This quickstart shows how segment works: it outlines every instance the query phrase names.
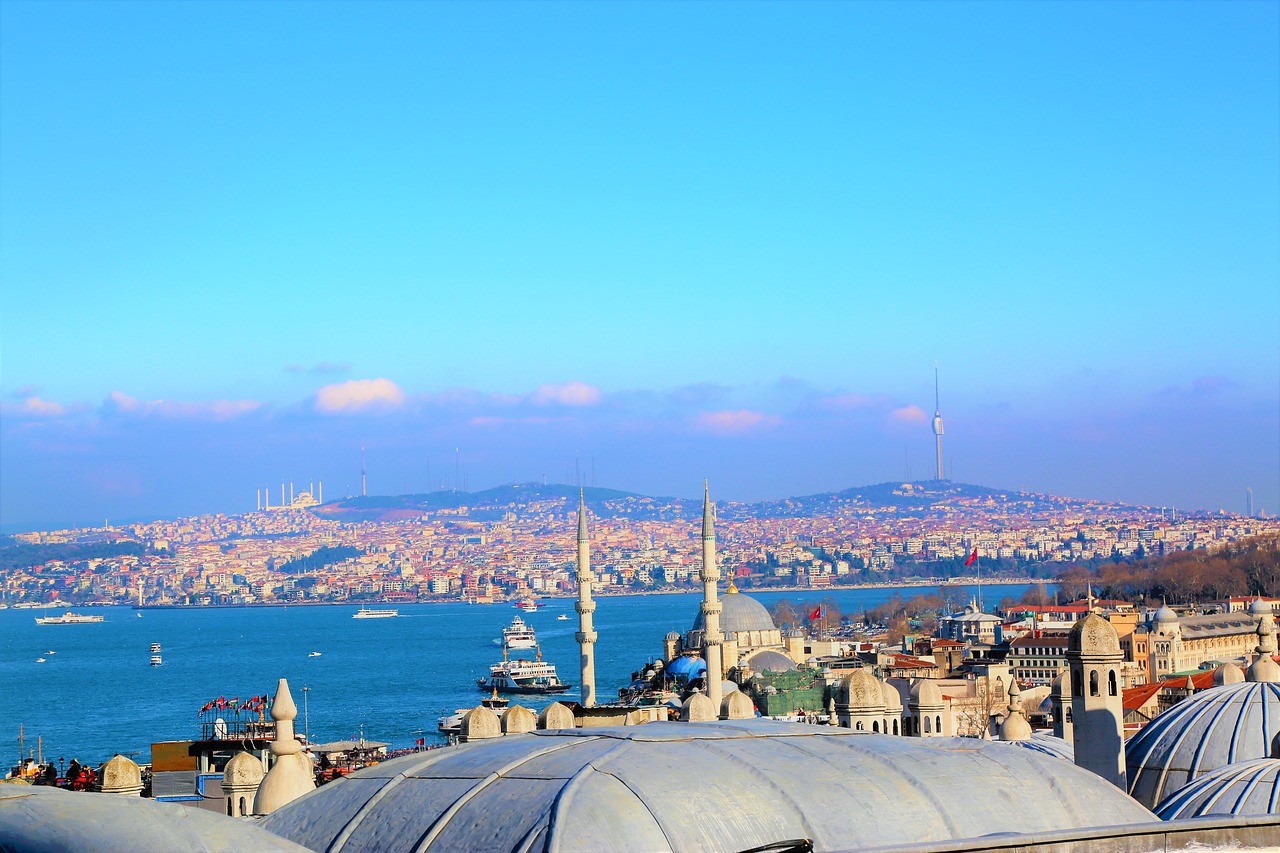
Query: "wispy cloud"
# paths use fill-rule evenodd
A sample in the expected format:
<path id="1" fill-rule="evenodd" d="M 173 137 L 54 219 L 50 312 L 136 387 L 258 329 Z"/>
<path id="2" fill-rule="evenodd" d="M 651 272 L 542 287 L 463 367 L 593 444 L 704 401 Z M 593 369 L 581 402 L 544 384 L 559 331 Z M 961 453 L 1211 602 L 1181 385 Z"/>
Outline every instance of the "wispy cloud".
<path id="1" fill-rule="evenodd" d="M 45 400 L 34 394 L 30 394 L 19 397 L 14 393 L 19 403 L 4 403 L 0 409 L 5 415 L 36 419 L 49 419 L 62 417 L 69 413 L 67 407 L 57 402 Z"/>
<path id="2" fill-rule="evenodd" d="M 906 424 L 925 423 L 928 419 L 928 415 L 923 409 L 913 403 L 905 406 L 893 409 L 889 414 L 890 420 L 895 423 Z"/>
<path id="3" fill-rule="evenodd" d="M 170 419 L 226 421 L 256 411 L 262 406 L 257 400 L 219 400 L 201 401 L 141 400 L 120 391 L 112 391 L 104 401 L 101 411 L 104 416 L 156 417 Z"/>
<path id="4" fill-rule="evenodd" d="M 327 375 L 347 373 L 351 368 L 349 364 L 344 362 L 331 362 L 325 361 L 309 366 L 297 364 L 291 364 L 284 367 L 284 371 L 295 374 L 304 374 Z"/>
<path id="5" fill-rule="evenodd" d="M 355 380 L 323 386 L 315 395 L 315 409 L 327 414 L 343 414 L 384 411 L 400 407 L 406 399 L 404 391 L 392 380 L 384 378 Z"/>
<path id="6" fill-rule="evenodd" d="M 776 416 L 746 409 L 742 410 L 732 410 L 701 412 L 693 420 L 694 429 L 719 434 L 740 434 L 754 430 L 775 427 L 781 423 L 781 419 Z"/>
<path id="7" fill-rule="evenodd" d="M 534 405 L 557 405 L 575 407 L 586 407 L 598 405 L 602 398 L 601 390 L 596 386 L 576 380 L 560 384 L 543 384 L 528 398 Z"/>

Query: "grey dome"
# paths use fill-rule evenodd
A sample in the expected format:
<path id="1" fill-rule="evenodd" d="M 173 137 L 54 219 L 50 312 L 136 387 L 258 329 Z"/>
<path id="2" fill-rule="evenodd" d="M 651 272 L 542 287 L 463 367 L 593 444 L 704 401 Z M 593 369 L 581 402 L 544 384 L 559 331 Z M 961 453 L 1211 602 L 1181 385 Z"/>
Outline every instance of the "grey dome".
<path id="1" fill-rule="evenodd" d="M 440 749 L 382 762 L 317 789 L 263 819 L 262 827 L 316 850 L 599 850 L 740 850 L 777 840 L 810 838 L 818 850 L 887 846 L 976 837 L 1001 832 L 1034 832 L 1154 821 L 1154 815 L 1088 770 L 1034 752 L 974 739 L 896 737 L 765 720 L 667 723 L 530 733 Z M 973 798 L 975 778 L 988 790 L 1001 792 L 998 801 Z"/>
<path id="2" fill-rule="evenodd" d="M 1125 750 L 1130 795 L 1152 808 L 1172 792 L 1205 773 L 1232 763 L 1261 758 L 1277 757 L 1280 732 L 1280 684 L 1268 682 L 1244 682 L 1211 688 L 1197 693 L 1159 715 L 1126 743 Z"/>
<path id="3" fill-rule="evenodd" d="M 1267 758 L 1231 764 L 1205 774 L 1174 792 L 1162 802 L 1157 810 L 1158 816 L 1165 820 L 1209 816 L 1266 815 L 1278 813 L 1280 802 L 1280 760 Z"/>
<path id="4" fill-rule="evenodd" d="M 752 655 L 745 663 L 752 669 L 757 672 L 769 671 L 774 672 L 794 671 L 797 667 L 794 661 L 786 655 L 776 651 L 768 650 L 763 650 Z"/>
<path id="5" fill-rule="evenodd" d="M 750 631 L 771 631 L 777 629 L 768 610 L 754 598 L 736 591 L 730 591 L 719 598 L 722 608 L 720 623 L 721 630 L 726 633 L 734 633 Z M 704 616 L 700 609 L 691 630 L 700 631 L 705 629 Z"/>
<path id="6" fill-rule="evenodd" d="M 1021 748 L 1062 759 L 1074 764 L 1074 747 L 1072 743 L 1062 738 L 1042 732 L 1033 732 L 1030 738 L 1025 740 L 1005 741 L 994 741 L 998 743 L 1003 743 L 1009 746 Z"/>
<path id="7" fill-rule="evenodd" d="M 238 853 L 247 851 L 307 853 L 304 849 L 253 824 L 196 808 L 182 808 L 137 797 L 73 793 L 56 788 L 0 783 L 0 849 L 33 853 L 62 853 L 69 850 L 98 851 L 177 851 Z"/>
<path id="8" fill-rule="evenodd" d="M 1067 652 L 1085 655 L 1097 655 L 1108 656 L 1121 654 L 1118 634 L 1108 620 L 1095 613 L 1089 613 L 1075 623 L 1068 635 Z"/>
<path id="9" fill-rule="evenodd" d="M 1156 611 L 1155 618 L 1156 623 L 1176 623 L 1178 620 L 1176 613 L 1165 604 Z"/>
<path id="10" fill-rule="evenodd" d="M 1259 597 L 1250 605 L 1249 612 L 1252 615 L 1259 616 L 1273 613 L 1272 608 Z"/>

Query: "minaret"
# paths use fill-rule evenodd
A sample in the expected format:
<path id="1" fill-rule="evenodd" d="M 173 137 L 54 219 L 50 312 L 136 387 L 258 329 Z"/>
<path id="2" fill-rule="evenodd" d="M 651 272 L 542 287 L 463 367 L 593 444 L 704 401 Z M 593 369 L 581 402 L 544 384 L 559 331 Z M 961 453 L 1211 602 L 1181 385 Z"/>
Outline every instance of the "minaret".
<path id="1" fill-rule="evenodd" d="M 723 677 L 720 620 L 721 606 L 717 596 L 717 583 L 720 576 L 716 561 L 714 518 L 714 508 L 709 498 L 709 484 L 704 480 L 704 498 L 702 540 L 703 562 L 701 578 L 704 588 L 704 597 L 701 607 L 704 618 L 704 631 L 703 646 L 706 665 L 706 694 L 718 712 L 722 699 L 722 683 Z"/>
<path id="2" fill-rule="evenodd" d="M 362 487 L 361 496 L 363 497 L 367 495 L 367 484 L 365 458 L 365 449 L 363 445 L 361 448 L 361 483 Z"/>
<path id="3" fill-rule="evenodd" d="M 935 361 L 935 412 L 932 422 L 932 428 L 935 436 L 936 448 L 936 480 L 945 480 L 944 474 L 942 451 L 942 437 L 944 433 L 942 418 L 940 412 L 940 402 L 938 380 L 938 369 Z"/>
<path id="4" fill-rule="evenodd" d="M 579 630 L 576 637 L 580 647 L 581 693 L 581 704 L 585 707 L 593 707 L 596 703 L 594 644 L 598 636 L 593 629 L 592 616 L 596 606 L 592 598 L 593 575 L 590 567 L 588 530 L 584 495 L 580 488 L 580 503 L 578 515 L 577 558 L 578 599 L 576 609 L 579 615 Z"/>
<path id="5" fill-rule="evenodd" d="M 1074 625 L 1069 635 L 1066 656 L 1070 672 L 1072 723 L 1075 764 L 1095 773 L 1123 790 L 1127 790 L 1124 747 L 1122 698 L 1119 686 L 1119 673 L 1123 658 L 1117 632 L 1108 620 L 1095 613 L 1089 613 Z"/>
<path id="6" fill-rule="evenodd" d="M 310 759 L 303 751 L 302 745 L 295 737 L 293 722 L 297 715 L 297 708 L 292 699 L 286 680 L 281 678 L 269 713 L 276 724 L 276 734 L 269 751 L 275 756 L 273 765 L 257 789 L 254 807 L 254 814 L 268 814 L 315 788 Z"/>

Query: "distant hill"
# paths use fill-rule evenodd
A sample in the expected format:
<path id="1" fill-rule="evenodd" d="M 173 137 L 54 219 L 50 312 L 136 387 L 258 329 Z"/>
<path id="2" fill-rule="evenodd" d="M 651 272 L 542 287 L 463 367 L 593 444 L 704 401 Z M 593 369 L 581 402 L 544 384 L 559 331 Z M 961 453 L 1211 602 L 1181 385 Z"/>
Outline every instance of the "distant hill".
<path id="1" fill-rule="evenodd" d="M 825 515 L 876 513 L 905 517 L 942 518 L 955 513 L 982 511 L 1036 515 L 1139 512 L 1143 508 L 1117 503 L 1089 501 L 943 481 L 925 481 L 908 483 L 883 483 L 763 502 L 717 502 L 718 517 L 728 521 Z M 464 518 L 478 521 L 499 520 L 510 513 L 571 511 L 577 504 L 578 488 L 567 484 L 520 483 L 504 485 L 477 492 L 441 491 L 406 495 L 354 497 L 333 501 L 311 510 L 318 515 L 343 521 L 390 521 L 415 518 L 426 512 L 454 511 Z M 587 504 L 594 516 L 640 520 L 696 520 L 701 514 L 701 500 L 642 495 L 613 489 L 589 487 L 582 489 Z"/>

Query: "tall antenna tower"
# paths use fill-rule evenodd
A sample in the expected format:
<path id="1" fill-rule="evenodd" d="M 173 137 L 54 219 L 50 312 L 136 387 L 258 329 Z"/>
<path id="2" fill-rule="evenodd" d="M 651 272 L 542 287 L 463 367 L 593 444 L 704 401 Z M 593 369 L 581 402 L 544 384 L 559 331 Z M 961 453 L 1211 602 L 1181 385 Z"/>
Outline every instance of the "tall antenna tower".
<path id="1" fill-rule="evenodd" d="M 1246 487 L 1246 516 L 1251 518 L 1254 517 L 1254 501 L 1253 492 L 1251 487 Z"/>
<path id="2" fill-rule="evenodd" d="M 364 446 L 361 446 L 361 480 L 362 486 L 361 495 L 362 497 L 367 496 L 367 474 L 365 460 L 365 450 Z"/>
<path id="3" fill-rule="evenodd" d="M 944 433 L 943 423 L 940 411 L 940 401 L 937 363 L 935 360 L 935 412 L 932 422 L 932 427 L 936 444 L 936 480 L 945 480 L 942 450 L 942 437 Z"/>

